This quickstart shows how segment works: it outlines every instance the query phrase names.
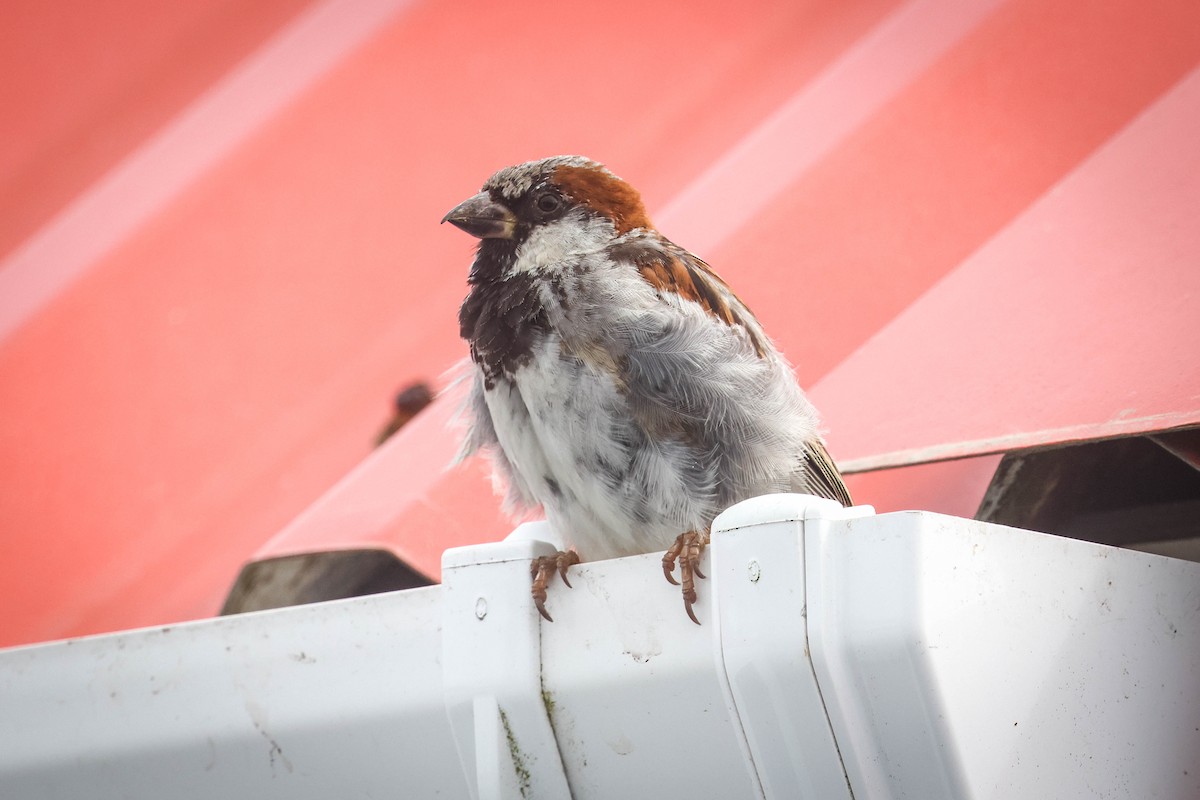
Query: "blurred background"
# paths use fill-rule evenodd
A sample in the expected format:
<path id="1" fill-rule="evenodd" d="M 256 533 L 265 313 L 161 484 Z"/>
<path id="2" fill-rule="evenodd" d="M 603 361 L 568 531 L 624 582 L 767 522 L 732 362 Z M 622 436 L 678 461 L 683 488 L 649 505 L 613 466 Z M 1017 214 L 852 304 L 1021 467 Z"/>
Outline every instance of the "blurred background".
<path id="1" fill-rule="evenodd" d="M 500 166 L 557 153 L 582 153 L 605 163 L 640 189 L 660 230 L 707 260 L 737 289 L 781 346 L 825 417 L 829 443 L 857 500 L 882 510 L 928 509 L 1197 559 L 1200 522 L 1200 4 L 1192 0 L 936 0 L 452 3 L 441 0 L 6 0 L 0 7 L 0 594 L 0 647 L 437 581 L 445 547 L 500 538 L 509 531 L 480 462 L 451 471 L 453 396 L 397 408 L 397 394 L 422 382 L 436 392 L 465 350 L 455 322 L 473 242 L 437 221 Z M 375 448 L 397 413 L 410 421 Z"/>

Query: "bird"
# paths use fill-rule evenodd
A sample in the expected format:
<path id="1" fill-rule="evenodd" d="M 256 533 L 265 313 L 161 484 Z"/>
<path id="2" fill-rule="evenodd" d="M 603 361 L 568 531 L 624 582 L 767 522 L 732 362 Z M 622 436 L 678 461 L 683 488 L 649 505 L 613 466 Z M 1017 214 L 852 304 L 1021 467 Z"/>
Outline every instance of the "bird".
<path id="1" fill-rule="evenodd" d="M 556 572 L 569 588 L 568 567 L 581 562 L 665 550 L 662 561 L 665 579 L 681 587 L 685 612 L 697 624 L 695 578 L 704 578 L 699 562 L 715 515 L 735 503 L 759 495 L 783 492 L 813 494 L 851 506 L 851 497 L 822 437 L 818 415 L 788 363 L 747 306 L 707 263 L 665 237 L 653 225 L 637 190 L 602 164 L 580 155 L 563 155 L 508 166 L 492 174 L 478 192 L 453 208 L 441 219 L 479 239 L 457 321 L 470 354 L 465 363 L 464 433 L 458 458 L 481 453 L 491 458 L 494 478 L 510 515 L 541 509 L 571 549 L 533 560 L 531 593 L 538 612 L 549 622 L 546 586 Z"/>

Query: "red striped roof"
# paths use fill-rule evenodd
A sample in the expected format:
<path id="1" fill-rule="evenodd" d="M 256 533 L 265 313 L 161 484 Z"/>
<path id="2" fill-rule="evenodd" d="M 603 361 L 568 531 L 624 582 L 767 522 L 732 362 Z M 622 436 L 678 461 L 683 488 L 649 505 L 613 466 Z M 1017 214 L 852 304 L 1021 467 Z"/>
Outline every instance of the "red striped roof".
<path id="1" fill-rule="evenodd" d="M 366 2 L 138 2 L 123 17 L 83 3 L 14 3 L 0 32 L 5 75 L 0 184 L 0 508 L 0 645 L 210 615 L 248 557 L 306 550 L 383 544 L 434 575 L 442 548 L 506 533 L 480 464 L 448 473 L 447 403 L 438 403 L 376 453 L 369 450 L 395 389 L 416 378 L 436 378 L 465 352 L 455 327 L 471 242 L 435 223 L 498 166 L 554 153 L 580 152 L 603 161 L 640 188 L 660 229 L 713 264 L 740 292 L 793 362 L 826 417 L 831 447 L 860 502 L 970 514 L 1004 449 L 1200 423 L 1199 315 L 1200 209 L 1200 5 L 1188 0 L 823 2 L 526 4 Z"/>

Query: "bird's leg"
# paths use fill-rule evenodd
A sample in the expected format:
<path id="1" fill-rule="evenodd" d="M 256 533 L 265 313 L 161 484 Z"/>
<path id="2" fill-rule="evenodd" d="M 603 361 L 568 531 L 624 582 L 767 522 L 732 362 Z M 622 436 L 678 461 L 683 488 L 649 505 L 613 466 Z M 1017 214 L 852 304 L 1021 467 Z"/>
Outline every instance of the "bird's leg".
<path id="1" fill-rule="evenodd" d="M 567 576 L 567 570 L 569 566 L 580 563 L 580 558 L 574 550 L 556 552 L 555 555 L 536 557 L 531 561 L 532 595 L 536 607 L 542 617 L 548 621 L 553 622 L 552 618 L 545 608 L 545 602 L 547 598 L 547 582 L 556 570 L 563 581 L 570 589 L 571 585 Z"/>
<path id="2" fill-rule="evenodd" d="M 709 543 L 709 532 L 691 531 L 679 535 L 663 556 L 662 563 L 664 575 L 670 584 L 682 586 L 682 594 L 686 612 L 691 620 L 698 625 L 700 624 L 692 609 L 697 597 L 694 584 L 695 577 L 706 578 L 699 568 L 699 560 L 704 547 Z M 676 581 L 672 574 L 678 559 L 681 581 Z"/>

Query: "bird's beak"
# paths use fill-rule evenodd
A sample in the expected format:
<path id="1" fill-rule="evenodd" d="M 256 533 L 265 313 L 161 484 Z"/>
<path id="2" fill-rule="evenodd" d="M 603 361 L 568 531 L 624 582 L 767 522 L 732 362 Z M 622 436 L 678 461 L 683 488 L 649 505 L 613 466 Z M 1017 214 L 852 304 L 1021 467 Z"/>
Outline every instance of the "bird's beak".
<path id="1" fill-rule="evenodd" d="M 511 239 L 517 222 L 516 218 L 510 210 L 503 205 L 493 200 L 487 192 L 481 192 L 460 204 L 445 215 L 441 222 L 449 222 L 468 233 L 480 239 L 492 238 Z"/>

